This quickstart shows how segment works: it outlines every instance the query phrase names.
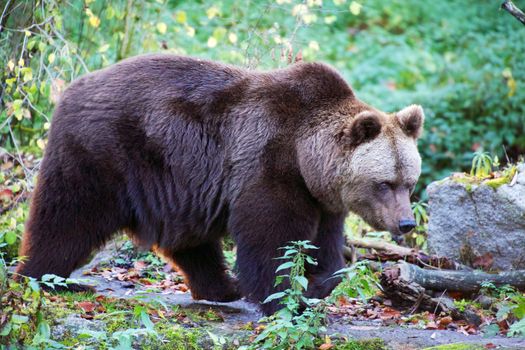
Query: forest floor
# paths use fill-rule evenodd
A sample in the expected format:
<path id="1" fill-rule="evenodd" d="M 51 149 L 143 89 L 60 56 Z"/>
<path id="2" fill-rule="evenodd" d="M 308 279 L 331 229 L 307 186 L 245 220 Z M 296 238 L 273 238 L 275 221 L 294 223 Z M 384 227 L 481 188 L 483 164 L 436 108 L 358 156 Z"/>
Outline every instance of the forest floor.
<path id="1" fill-rule="evenodd" d="M 82 279 L 95 286 L 97 293 L 85 301 L 78 299 L 75 303 L 77 311 L 56 320 L 58 327 L 54 327 L 54 339 L 66 336 L 73 337 L 79 333 L 100 335 L 101 331 L 116 327 L 104 325 L 104 320 L 115 319 L 112 314 L 119 316 L 119 311 L 109 312 L 106 301 L 137 300 L 145 304 L 151 319 L 174 318 L 187 330 L 198 329 L 208 335 L 208 345 L 197 340 L 201 347 L 211 347 L 212 343 L 230 348 L 245 343 L 247 339 L 251 339 L 262 329 L 258 321 L 262 316 L 255 305 L 242 300 L 230 303 L 215 303 L 193 300 L 180 275 L 172 271 L 169 265 L 164 266 L 150 254 L 144 254 L 145 260 L 127 257 L 127 250 L 112 243 L 97 254 L 89 264 L 76 271 L 72 277 Z M 438 346 L 438 349 L 525 349 L 525 340 L 521 338 L 513 338 L 500 335 L 490 336 L 470 327 L 442 321 L 447 317 L 440 319 L 429 313 L 417 314 L 404 313 L 374 299 L 366 303 L 350 299 L 344 306 L 330 308 L 327 318 L 327 335 L 335 339 L 353 339 L 358 340 L 381 339 L 387 349 L 424 349 Z M 148 274 L 156 272 L 163 276 L 163 280 L 149 278 Z M 108 318 L 100 317 L 101 313 L 109 314 Z M 439 347 L 445 344 L 455 344 L 445 347 Z"/>

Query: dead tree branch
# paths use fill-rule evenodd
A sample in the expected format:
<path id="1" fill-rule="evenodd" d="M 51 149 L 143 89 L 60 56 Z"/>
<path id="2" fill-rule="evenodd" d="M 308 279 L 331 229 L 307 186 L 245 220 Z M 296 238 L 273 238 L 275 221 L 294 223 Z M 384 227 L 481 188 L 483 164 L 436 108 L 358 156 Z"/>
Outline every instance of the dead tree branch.
<path id="1" fill-rule="evenodd" d="M 515 6 L 511 0 L 505 0 L 500 7 L 510 13 L 513 16 L 519 21 L 523 24 L 525 25 L 525 15 L 519 8 Z"/>
<path id="2" fill-rule="evenodd" d="M 364 259 L 384 262 L 389 261 L 396 261 L 403 260 L 422 267 L 433 268 L 439 268 L 453 270 L 471 270 L 471 268 L 456 262 L 448 258 L 429 255 L 421 251 L 388 243 L 383 241 L 353 238 L 355 239 L 347 239 L 347 244 L 353 247 L 358 248 L 373 249 L 379 251 L 376 253 L 367 254 L 359 258 Z M 349 247 L 344 247 L 344 255 L 347 260 L 354 262 L 353 250 Z"/>
<path id="3" fill-rule="evenodd" d="M 480 290 L 484 282 L 489 282 L 497 286 L 508 284 L 520 290 L 525 290 L 525 270 L 521 270 L 502 272 L 496 274 L 492 274 L 479 271 L 463 271 L 441 270 L 430 270 L 424 269 L 412 264 L 401 262 L 385 269 L 383 273 L 385 280 L 391 281 L 395 280 L 402 281 L 408 284 L 416 284 L 426 289 L 441 291 L 454 291 L 468 293 L 476 292 Z"/>

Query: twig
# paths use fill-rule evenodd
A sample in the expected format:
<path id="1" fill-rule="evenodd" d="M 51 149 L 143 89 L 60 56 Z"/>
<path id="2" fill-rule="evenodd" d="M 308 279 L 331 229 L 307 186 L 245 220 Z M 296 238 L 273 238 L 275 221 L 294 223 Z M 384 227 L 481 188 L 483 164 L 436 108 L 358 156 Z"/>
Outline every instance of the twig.
<path id="1" fill-rule="evenodd" d="M 398 255 L 405 256 L 413 254 L 415 250 L 405 247 L 399 246 L 382 241 L 371 240 L 361 239 L 348 239 L 347 242 L 350 245 L 363 248 L 382 250 L 388 251 Z"/>
<path id="2" fill-rule="evenodd" d="M 507 11 L 519 21 L 523 24 L 525 25 L 525 14 L 517 7 L 513 4 L 511 0 L 506 0 L 501 4 L 501 8 Z"/>

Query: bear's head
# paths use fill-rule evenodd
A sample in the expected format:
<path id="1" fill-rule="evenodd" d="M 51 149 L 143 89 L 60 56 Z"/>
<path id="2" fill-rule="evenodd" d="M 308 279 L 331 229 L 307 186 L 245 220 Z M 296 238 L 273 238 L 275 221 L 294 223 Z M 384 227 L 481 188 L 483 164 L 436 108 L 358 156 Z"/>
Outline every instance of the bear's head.
<path id="1" fill-rule="evenodd" d="M 422 131 L 424 119 L 423 108 L 417 105 L 411 105 L 396 113 L 385 113 L 355 100 L 350 108 L 331 115 L 316 132 L 303 139 L 298 150 L 300 168 L 306 183 L 313 195 L 330 210 L 337 211 L 353 211 L 378 230 L 388 230 L 394 235 L 405 234 L 415 227 L 414 216 L 411 209 L 410 196 L 420 175 L 421 169 L 421 159 L 417 149 L 417 140 Z"/>

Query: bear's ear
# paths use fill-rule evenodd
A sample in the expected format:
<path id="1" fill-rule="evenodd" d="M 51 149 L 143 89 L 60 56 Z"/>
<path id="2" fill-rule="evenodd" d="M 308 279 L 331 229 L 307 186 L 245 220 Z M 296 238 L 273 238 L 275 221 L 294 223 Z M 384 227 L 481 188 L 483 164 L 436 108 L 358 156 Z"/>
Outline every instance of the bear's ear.
<path id="1" fill-rule="evenodd" d="M 418 105 L 411 105 L 407 107 L 396 113 L 396 116 L 405 134 L 416 139 L 421 135 L 423 129 L 424 119 L 424 115 L 423 108 Z"/>
<path id="2" fill-rule="evenodd" d="M 348 126 L 345 126 L 342 130 L 340 134 L 342 141 L 347 144 L 354 147 L 362 143 L 372 140 L 381 132 L 382 125 L 378 116 L 370 111 L 363 111 L 355 116 Z"/>

